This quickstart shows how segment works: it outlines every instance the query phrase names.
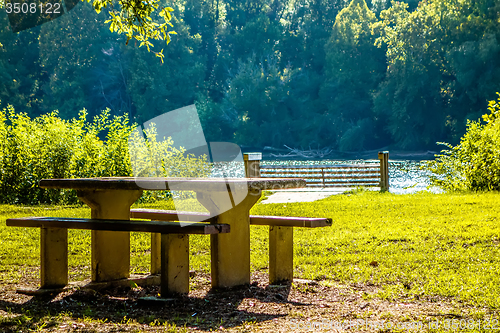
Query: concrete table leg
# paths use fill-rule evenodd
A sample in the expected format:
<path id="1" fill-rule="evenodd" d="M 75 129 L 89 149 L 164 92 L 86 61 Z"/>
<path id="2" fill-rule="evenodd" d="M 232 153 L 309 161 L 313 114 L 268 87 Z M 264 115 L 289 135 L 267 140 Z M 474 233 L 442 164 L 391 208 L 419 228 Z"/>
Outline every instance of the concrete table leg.
<path id="1" fill-rule="evenodd" d="M 234 201 L 231 199 L 228 206 L 228 192 L 197 192 L 197 200 L 206 208 L 207 208 L 212 216 L 218 216 L 215 223 L 220 223 L 229 224 L 231 229 L 229 233 L 221 234 L 211 235 L 211 266 L 212 288 L 223 288 L 236 286 L 250 283 L 250 223 L 249 212 L 252 206 L 257 202 L 260 197 L 261 190 L 251 190 L 237 205 L 231 205 Z"/>
<path id="2" fill-rule="evenodd" d="M 100 282 L 116 280 L 130 277 L 130 241 L 129 232 L 101 231 L 91 230 L 91 240 L 92 282 Z M 98 219 L 111 219 L 130 220 L 130 207 L 142 194 L 142 190 L 82 190 L 77 192 L 79 199 L 88 205 L 91 209 L 91 218 Z"/>

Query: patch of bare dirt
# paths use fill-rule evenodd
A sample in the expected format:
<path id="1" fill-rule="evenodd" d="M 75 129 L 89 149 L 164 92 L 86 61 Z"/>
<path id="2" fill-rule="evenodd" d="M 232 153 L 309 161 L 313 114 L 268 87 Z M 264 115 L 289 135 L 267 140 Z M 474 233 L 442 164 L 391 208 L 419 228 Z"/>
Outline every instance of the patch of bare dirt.
<path id="1" fill-rule="evenodd" d="M 258 271 L 252 275 L 252 285 L 226 290 L 211 290 L 209 274 L 197 273 L 191 280 L 191 293 L 187 296 L 179 297 L 172 301 L 158 304 L 139 301 L 141 297 L 158 295 L 159 287 L 117 288 L 97 291 L 73 289 L 51 296 L 29 296 L 16 293 L 16 288 L 37 286 L 35 281 L 28 281 L 18 284 L 2 284 L 0 296 L 0 332 L 28 332 L 32 331 L 55 332 L 161 332 L 178 330 L 192 332 L 222 331 L 235 332 L 306 332 L 365 331 L 369 332 L 394 331 L 389 325 L 423 322 L 423 327 L 415 327 L 411 331 L 427 331 L 428 320 L 442 320 L 446 318 L 466 318 L 470 309 L 448 299 L 443 298 L 391 301 L 368 296 L 376 293 L 378 287 L 366 285 L 340 285 L 328 281 L 294 280 L 293 284 L 278 286 L 268 286 L 268 275 Z"/>

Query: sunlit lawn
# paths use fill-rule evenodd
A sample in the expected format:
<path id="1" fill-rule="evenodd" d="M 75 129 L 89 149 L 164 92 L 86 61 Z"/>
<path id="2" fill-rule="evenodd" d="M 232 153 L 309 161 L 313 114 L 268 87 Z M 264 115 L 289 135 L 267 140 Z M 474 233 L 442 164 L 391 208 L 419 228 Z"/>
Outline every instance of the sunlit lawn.
<path id="1" fill-rule="evenodd" d="M 452 296 L 464 302 L 496 308 L 500 308 L 500 220 L 500 193 L 474 194 L 432 194 L 396 195 L 365 192 L 354 195 L 337 195 L 312 204 L 261 205 L 254 208 L 253 213 L 260 214 L 332 217 L 334 223 L 330 229 L 300 230 L 295 231 L 295 276 L 314 279 L 322 279 L 354 283 L 368 283 L 382 286 L 382 291 L 378 296 L 391 298 L 430 295 Z"/>

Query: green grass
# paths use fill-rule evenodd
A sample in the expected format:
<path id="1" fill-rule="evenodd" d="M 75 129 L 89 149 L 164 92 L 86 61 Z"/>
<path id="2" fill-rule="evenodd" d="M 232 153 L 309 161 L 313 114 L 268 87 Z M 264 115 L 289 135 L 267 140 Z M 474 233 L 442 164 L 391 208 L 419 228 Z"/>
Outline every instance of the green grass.
<path id="1" fill-rule="evenodd" d="M 431 299 L 435 297 L 446 297 L 465 306 L 485 307 L 492 311 L 500 309 L 500 197 L 500 193 L 462 194 L 437 194 L 421 193 L 406 195 L 360 191 L 332 197 L 311 203 L 257 204 L 250 214 L 319 217 L 329 217 L 333 219 L 333 226 L 329 228 L 306 229 L 296 228 L 294 232 L 294 277 L 321 280 L 323 284 L 338 285 L 367 284 L 377 286 L 375 294 L 366 294 L 365 298 L 400 299 Z M 0 280 L 4 283 L 17 283 L 27 275 L 37 279 L 39 263 L 39 229 L 5 227 L 5 218 L 31 215 L 44 216 L 89 217 L 90 210 L 81 206 L 67 207 L 23 207 L 4 205 L 0 207 Z M 70 280 L 78 280 L 90 277 L 90 231 L 69 230 L 69 250 Z M 268 266 L 268 228 L 251 226 L 251 258 L 252 270 L 266 270 Z M 149 233 L 131 233 L 131 273 L 147 273 L 149 269 Z M 208 236 L 190 236 L 191 269 L 209 271 L 210 249 Z M 157 208 L 174 209 L 174 204 L 170 201 L 146 206 Z M 194 199 L 186 205 L 193 210 L 203 210 Z"/>
<path id="2" fill-rule="evenodd" d="M 421 193 L 409 195 L 396 195 L 388 193 L 361 192 L 352 194 L 333 196 L 323 200 L 310 203 L 294 203 L 254 206 L 253 214 L 285 215 L 317 217 L 331 217 L 334 225 L 330 228 L 318 228 L 313 230 L 297 229 L 294 233 L 294 275 L 312 279 L 338 281 L 345 283 L 367 283 L 383 287 L 377 296 L 387 298 L 433 296 L 454 297 L 462 302 L 494 308 L 500 308 L 500 253 L 499 249 L 500 237 L 500 193 L 468 194 L 439 194 Z"/>

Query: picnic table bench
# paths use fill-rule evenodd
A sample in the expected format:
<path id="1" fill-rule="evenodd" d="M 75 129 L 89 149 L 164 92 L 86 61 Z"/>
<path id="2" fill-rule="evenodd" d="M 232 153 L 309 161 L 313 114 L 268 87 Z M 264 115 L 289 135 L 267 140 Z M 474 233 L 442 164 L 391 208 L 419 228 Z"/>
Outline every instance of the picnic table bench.
<path id="1" fill-rule="evenodd" d="M 286 216 L 268 216 L 250 215 L 250 225 L 269 226 L 269 282 L 271 285 L 291 281 L 293 280 L 293 227 L 311 228 L 331 226 L 333 221 L 329 218 L 288 217 Z M 216 221 L 216 219 L 211 218 L 209 213 L 197 212 L 181 212 L 170 210 L 142 209 L 130 209 L 130 218 L 136 218 L 167 221 L 177 221 L 179 220 L 188 221 L 192 220 L 197 221 L 201 220 L 206 221 Z M 152 245 L 151 258 L 151 268 L 153 272 L 158 265 L 158 260 L 157 247 Z M 152 244 L 156 242 L 155 238 L 159 236 L 152 234 Z"/>
<path id="2" fill-rule="evenodd" d="M 55 289 L 62 288 L 68 284 L 68 238 L 67 229 L 81 229 L 113 231 L 133 231 L 159 233 L 161 240 L 161 248 L 160 281 L 162 297 L 176 293 L 189 293 L 189 234 L 214 234 L 227 233 L 231 230 L 228 224 L 212 224 L 192 222 L 187 223 L 143 220 L 142 221 L 93 219 L 50 217 L 25 217 L 7 219 L 6 226 L 27 227 L 41 228 L 41 289 Z"/>

